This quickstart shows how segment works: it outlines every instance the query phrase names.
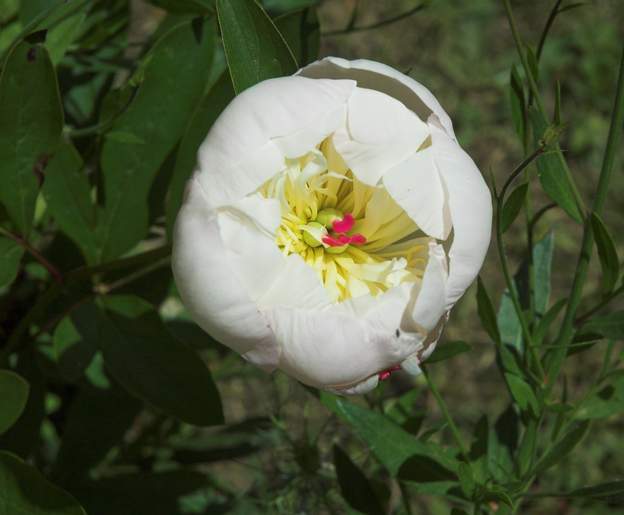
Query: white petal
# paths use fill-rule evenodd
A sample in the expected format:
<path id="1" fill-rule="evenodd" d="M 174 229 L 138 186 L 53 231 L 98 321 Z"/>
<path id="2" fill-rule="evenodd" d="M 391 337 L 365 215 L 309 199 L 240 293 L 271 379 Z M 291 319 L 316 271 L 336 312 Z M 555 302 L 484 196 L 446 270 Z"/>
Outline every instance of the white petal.
<path id="1" fill-rule="evenodd" d="M 440 240 L 445 240 L 448 236 L 452 225 L 445 191 L 433 158 L 433 151 L 429 147 L 416 153 L 386 173 L 383 178 L 383 184 L 390 195 L 417 225 L 427 234 Z"/>
<path id="2" fill-rule="evenodd" d="M 434 329 L 445 312 L 447 300 L 446 293 L 447 274 L 446 269 L 446 257 L 442 246 L 434 243 L 430 243 L 429 250 L 429 258 L 421 284 L 410 312 L 406 314 L 404 325 L 415 332 L 421 330 L 425 336 Z"/>
<path id="3" fill-rule="evenodd" d="M 206 331 L 222 343 L 242 354 L 254 351 L 257 360 L 266 366 L 275 366 L 279 357 L 279 352 L 274 335 L 266 319 L 250 298 L 239 278 L 234 272 L 223 244 L 215 212 L 208 207 L 198 182 L 194 179 L 189 185 L 185 202 L 179 213 L 175 227 L 172 266 L 177 286 L 184 303 L 196 322 Z"/>
<path id="4" fill-rule="evenodd" d="M 333 136 L 333 142 L 336 149 L 359 180 L 370 185 L 376 185 L 386 171 L 416 152 L 429 134 L 427 125 L 399 101 L 383 93 L 370 89 L 356 88 L 348 102 L 347 126 L 339 128 Z"/>
<path id="5" fill-rule="evenodd" d="M 453 240 L 449 253 L 449 278 L 447 284 L 447 309 L 451 307 L 463 294 L 476 277 L 482 265 L 490 242 L 492 218 L 492 208 L 490 192 L 480 172 L 468 154 L 442 130 L 432 127 L 432 148 L 436 164 L 448 193 L 449 206 L 453 225 Z"/>
<path id="6" fill-rule="evenodd" d="M 227 107 L 216 121 L 199 150 L 199 180 L 204 188 L 210 207 L 215 208 L 238 200 L 257 189 L 260 185 L 283 169 L 285 157 L 304 149 L 308 151 L 343 123 L 345 105 L 355 86 L 355 82 L 348 80 L 313 80 L 298 76 L 277 78 L 264 81 L 242 92 Z"/>
<path id="7" fill-rule="evenodd" d="M 385 93 L 401 101 L 406 107 L 415 112 L 425 121 L 428 117 L 432 112 L 439 122 L 440 126 L 455 140 L 455 135 L 453 130 L 452 121 L 433 94 L 424 86 L 415 80 L 391 67 L 381 63 L 363 59 L 351 61 L 334 57 L 328 57 L 310 64 L 298 72 L 302 76 L 314 78 L 353 79 L 357 81 L 359 87 L 374 89 Z"/>

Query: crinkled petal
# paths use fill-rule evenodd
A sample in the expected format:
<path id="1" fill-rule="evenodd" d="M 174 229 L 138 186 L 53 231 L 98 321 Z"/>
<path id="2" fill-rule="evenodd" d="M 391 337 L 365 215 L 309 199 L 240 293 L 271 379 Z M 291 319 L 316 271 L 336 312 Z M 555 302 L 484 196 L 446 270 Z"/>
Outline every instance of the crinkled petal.
<path id="1" fill-rule="evenodd" d="M 445 191 L 433 158 L 433 151 L 429 147 L 414 154 L 384 175 L 383 184 L 392 198 L 425 233 L 440 240 L 445 240 L 448 236 L 452 225 Z"/>
<path id="2" fill-rule="evenodd" d="M 490 242 L 492 218 L 492 208 L 490 192 L 479 170 L 468 154 L 442 130 L 432 127 L 432 148 L 435 161 L 448 193 L 449 205 L 453 227 L 453 240 L 449 253 L 449 276 L 446 289 L 447 300 L 446 305 L 448 310 L 460 298 L 476 277 L 483 263 Z"/>
<path id="3" fill-rule="evenodd" d="M 359 180 L 368 185 L 376 185 L 386 171 L 414 154 L 428 136 L 428 126 L 413 112 L 408 109 L 399 101 L 383 93 L 370 89 L 358 88 L 354 90 L 348 102 L 347 125 L 340 128 L 334 133 L 333 142 L 336 149 Z"/>
<path id="4" fill-rule="evenodd" d="M 178 216 L 175 228 L 172 267 L 178 289 L 184 303 L 197 323 L 206 331 L 222 343 L 242 354 L 253 352 L 255 356 L 254 360 L 266 368 L 276 366 L 279 358 L 279 348 L 268 322 L 247 293 L 247 289 L 233 269 L 222 240 L 216 213 L 209 208 L 199 184 L 195 179 L 188 186 L 186 200 Z"/>
<path id="5" fill-rule="evenodd" d="M 363 59 L 350 61 L 335 57 L 326 57 L 307 66 L 298 72 L 302 76 L 314 78 L 352 79 L 357 81 L 359 87 L 374 89 L 387 94 L 401 101 L 405 106 L 418 114 L 423 120 L 427 120 L 430 113 L 434 115 L 441 126 L 452 139 L 456 140 L 451 120 L 434 95 L 424 86 L 410 77 L 385 64 Z"/>
<path id="6" fill-rule="evenodd" d="M 356 84 L 350 80 L 313 80 L 297 76 L 291 76 L 263 81 L 239 94 L 220 115 L 199 150 L 198 163 L 199 174 L 198 179 L 203 187 L 210 207 L 215 208 L 238 200 L 257 189 L 263 183 L 284 168 L 284 158 L 303 150 L 307 151 L 319 143 L 344 122 L 344 107 Z"/>

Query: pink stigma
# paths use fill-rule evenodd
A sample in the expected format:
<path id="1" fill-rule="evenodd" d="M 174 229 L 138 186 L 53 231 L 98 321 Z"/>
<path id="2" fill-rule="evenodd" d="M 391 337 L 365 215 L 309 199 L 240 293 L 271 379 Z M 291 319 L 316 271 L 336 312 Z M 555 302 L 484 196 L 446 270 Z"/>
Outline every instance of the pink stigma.
<path id="1" fill-rule="evenodd" d="M 379 373 L 379 379 L 380 381 L 384 381 L 388 379 L 391 375 L 394 372 L 400 370 L 400 365 L 395 365 Z"/>
<path id="2" fill-rule="evenodd" d="M 341 242 L 340 240 L 334 237 L 330 236 L 326 236 L 322 238 L 322 242 L 330 246 L 331 247 L 340 247 L 345 245 L 346 243 Z"/>
<path id="3" fill-rule="evenodd" d="M 350 243 L 353 244 L 358 245 L 365 244 L 367 240 L 365 239 L 367 238 L 362 235 L 363 234 L 357 233 L 352 236 L 351 235 L 351 239 Z"/>
<path id="4" fill-rule="evenodd" d="M 346 233 L 352 230 L 355 222 L 353 215 L 349 213 L 344 215 L 343 220 L 333 220 L 332 225 L 333 230 L 337 233 Z"/>

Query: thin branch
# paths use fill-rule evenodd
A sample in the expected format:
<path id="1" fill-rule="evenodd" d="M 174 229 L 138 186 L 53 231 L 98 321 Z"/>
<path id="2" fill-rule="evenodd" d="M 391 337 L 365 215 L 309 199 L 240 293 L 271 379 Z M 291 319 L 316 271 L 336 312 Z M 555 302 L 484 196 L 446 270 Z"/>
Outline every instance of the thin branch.
<path id="1" fill-rule="evenodd" d="M 3 228 L 0 228 L 0 234 L 1 234 L 13 240 L 26 250 L 29 253 L 47 270 L 57 283 L 63 283 L 63 276 L 59 269 L 49 261 L 38 251 L 33 247 L 23 238 Z"/>
<path id="2" fill-rule="evenodd" d="M 323 32 L 321 36 L 335 36 L 349 34 L 353 32 L 358 32 L 377 29 L 404 19 L 409 17 L 426 7 L 427 3 L 422 3 L 407 11 L 396 16 L 379 21 L 369 25 L 356 27 L 357 26 L 349 26 L 343 29 L 333 31 Z"/>
<path id="3" fill-rule="evenodd" d="M 554 5 L 550 12 L 545 25 L 541 34 L 536 53 L 536 57 L 539 62 L 545 43 L 546 39 L 551 28 L 557 15 L 560 11 L 558 10 L 563 0 L 556 0 Z"/>

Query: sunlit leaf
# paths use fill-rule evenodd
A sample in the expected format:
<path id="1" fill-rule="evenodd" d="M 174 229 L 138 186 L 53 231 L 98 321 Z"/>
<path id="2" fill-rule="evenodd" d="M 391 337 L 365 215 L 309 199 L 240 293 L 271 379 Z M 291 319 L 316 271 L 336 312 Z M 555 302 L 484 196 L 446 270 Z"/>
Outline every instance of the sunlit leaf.
<path id="1" fill-rule="evenodd" d="M 24 41 L 15 47 L 8 57 L 0 76 L 0 199 L 22 235 L 28 236 L 31 229 L 39 186 L 44 180 L 47 165 L 59 142 L 63 123 L 63 116 L 55 72 L 46 48 L 39 44 L 31 44 Z"/>
<path id="2" fill-rule="evenodd" d="M 226 57 L 235 90 L 237 94 L 261 81 L 275 77 L 290 75 L 297 70 L 297 63 L 290 49 L 274 24 L 259 4 L 254 0 L 217 0 L 216 4 Z"/>

